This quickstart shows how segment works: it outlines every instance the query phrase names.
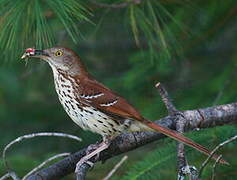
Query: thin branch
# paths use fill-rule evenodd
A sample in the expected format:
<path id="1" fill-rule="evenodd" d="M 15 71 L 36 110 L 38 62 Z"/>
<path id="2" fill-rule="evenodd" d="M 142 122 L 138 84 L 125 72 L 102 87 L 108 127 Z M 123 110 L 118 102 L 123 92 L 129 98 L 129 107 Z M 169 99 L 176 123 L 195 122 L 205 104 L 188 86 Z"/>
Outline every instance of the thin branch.
<path id="1" fill-rule="evenodd" d="M 212 180 L 216 179 L 215 178 L 215 172 L 216 166 L 219 161 L 222 157 L 222 155 L 220 155 L 216 160 L 213 166 L 212 171 Z"/>
<path id="2" fill-rule="evenodd" d="M 35 137 L 50 136 L 63 137 L 73 139 L 80 142 L 82 141 L 81 138 L 78 137 L 73 135 L 63 133 L 47 132 L 44 132 L 40 133 L 34 133 L 26 135 L 21 136 L 12 141 L 8 144 L 5 147 L 3 151 L 3 155 L 2 156 L 4 164 L 8 171 L 9 172 L 11 172 L 11 168 L 9 166 L 7 161 L 6 154 L 7 151 L 13 144 L 21 142 L 23 140 L 33 138 Z"/>
<path id="3" fill-rule="evenodd" d="M 128 156 L 125 155 L 114 167 L 105 178 L 102 179 L 105 180 L 109 180 L 112 176 L 123 163 L 127 160 Z"/>
<path id="4" fill-rule="evenodd" d="M 1 177 L 0 180 L 4 180 L 12 176 L 9 174 L 11 173 L 7 173 Z"/>
<path id="5" fill-rule="evenodd" d="M 46 160 L 32 170 L 23 177 L 22 180 L 26 180 L 29 176 L 33 174 L 39 170 L 44 166 L 50 162 L 58 158 L 68 156 L 72 153 L 61 153 L 56 155 L 55 155 Z"/>
<path id="6" fill-rule="evenodd" d="M 168 93 L 163 85 L 159 82 L 154 86 L 159 90 L 160 97 L 161 95 L 162 100 L 164 103 L 168 111 L 169 116 L 170 115 L 174 115 L 177 111 L 176 107 L 173 104 L 171 99 L 168 94 Z"/>
<path id="7" fill-rule="evenodd" d="M 234 136 L 230 138 L 216 146 L 205 161 L 203 162 L 199 171 L 199 177 L 201 177 L 203 171 L 206 166 L 211 159 L 212 157 L 215 153 L 215 152 L 225 145 L 235 140 L 236 138 L 237 140 L 237 135 L 235 136 Z"/>
<path id="8" fill-rule="evenodd" d="M 212 107 L 192 110 L 182 111 L 185 119 L 188 119 L 185 131 L 192 130 L 197 128 L 201 128 L 201 129 L 230 124 L 237 123 L 237 101 L 236 103 L 228 104 Z M 160 133 L 146 132 L 140 132 L 138 133 L 134 133 L 122 134 L 115 139 L 107 150 L 101 152 L 99 161 L 104 161 L 118 155 L 135 149 L 151 142 L 159 140 L 167 137 Z M 33 175 L 26 179 L 29 180 L 34 180 L 38 177 L 49 180 L 59 179 L 71 173 L 75 170 L 76 163 L 86 154 L 86 148 L 81 150 L 58 162 L 57 162 L 46 168 L 42 169 Z M 176 116 L 168 116 L 154 122 L 164 127 L 176 130 Z M 200 112 L 202 113 L 203 119 L 201 117 Z"/>
<path id="9" fill-rule="evenodd" d="M 0 176 L 0 180 L 4 180 L 10 177 L 11 177 L 10 173 L 7 173 L 1 177 Z"/>
<path id="10" fill-rule="evenodd" d="M 13 180 L 21 180 L 14 171 L 10 171 L 12 172 L 9 172 L 0 178 L 0 180 L 4 180 L 11 177 Z"/>
<path id="11" fill-rule="evenodd" d="M 162 84 L 158 82 L 155 86 L 159 91 L 161 97 L 168 111 L 168 114 L 172 116 L 172 115 L 177 116 L 176 125 L 176 129 L 179 133 L 183 133 L 184 131 L 185 125 L 187 121 L 182 113 L 183 112 L 178 111 L 172 102 L 171 98 L 169 97 L 168 93 L 165 88 Z M 186 167 L 187 167 L 187 161 L 185 155 L 184 144 L 179 142 L 178 141 L 177 148 L 177 155 L 178 171 L 178 179 L 184 179 L 185 173 L 183 173 L 183 168 Z"/>

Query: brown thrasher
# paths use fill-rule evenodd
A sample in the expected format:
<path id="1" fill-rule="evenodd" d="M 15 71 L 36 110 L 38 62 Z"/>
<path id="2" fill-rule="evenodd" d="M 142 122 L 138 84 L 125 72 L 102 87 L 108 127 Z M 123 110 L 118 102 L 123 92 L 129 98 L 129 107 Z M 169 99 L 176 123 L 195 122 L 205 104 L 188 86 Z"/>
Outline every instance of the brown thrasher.
<path id="1" fill-rule="evenodd" d="M 48 62 L 53 71 L 55 87 L 57 93 L 60 101 L 66 112 L 75 123 L 84 129 L 100 134 L 103 138 L 103 140 L 94 151 L 91 152 L 84 157 L 77 163 L 76 172 L 81 164 L 88 161 L 92 157 L 96 155 L 108 147 L 112 139 L 118 135 L 125 132 L 152 131 L 156 131 L 164 134 L 172 138 L 192 147 L 205 154 L 210 155 L 210 151 L 201 145 L 196 143 L 179 133 L 173 130 L 165 128 L 146 119 L 131 105 L 122 97 L 118 95 L 94 79 L 87 71 L 85 67 L 80 60 L 79 56 L 76 53 L 69 49 L 61 47 L 55 47 L 50 49 L 38 50 L 32 48 L 28 48 L 21 58 L 32 57 L 40 58 Z M 225 160 L 221 159 L 220 163 L 228 164 Z M 214 154 L 213 158 L 216 159 L 218 156 Z"/>

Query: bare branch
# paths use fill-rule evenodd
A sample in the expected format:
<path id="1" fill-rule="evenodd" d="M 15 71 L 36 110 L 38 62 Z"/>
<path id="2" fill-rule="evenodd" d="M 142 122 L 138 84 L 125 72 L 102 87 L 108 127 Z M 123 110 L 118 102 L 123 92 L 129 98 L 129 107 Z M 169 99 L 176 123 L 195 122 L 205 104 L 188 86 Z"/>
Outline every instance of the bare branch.
<path id="1" fill-rule="evenodd" d="M 9 172 L 0 178 L 0 180 L 4 180 L 10 177 L 14 180 L 21 180 L 17 175 L 15 172 L 11 171 L 12 172 Z"/>
<path id="2" fill-rule="evenodd" d="M 237 140 L 237 135 L 235 136 L 234 136 L 230 138 L 216 146 L 205 161 L 203 162 L 199 171 L 199 177 L 201 177 L 203 171 L 206 166 L 210 160 L 217 150 L 218 150 L 225 145 L 235 140 L 236 138 Z"/>
<path id="3" fill-rule="evenodd" d="M 4 164 L 8 171 L 8 172 L 12 172 L 11 168 L 9 166 L 7 161 L 6 154 L 7 150 L 14 144 L 20 142 L 25 139 L 28 139 L 36 137 L 49 136 L 63 137 L 73 139 L 80 142 L 81 140 L 82 142 L 81 138 L 78 137 L 73 135 L 63 133 L 47 132 L 43 132 L 41 133 L 34 133 L 22 136 L 19 137 L 12 141 L 8 144 L 5 147 L 3 151 L 3 155 L 2 156 Z"/>
<path id="4" fill-rule="evenodd" d="M 212 171 L 212 180 L 216 179 L 215 178 L 215 172 L 216 166 L 219 161 L 222 157 L 222 155 L 220 155 L 216 160 L 213 166 Z"/>
<path id="5" fill-rule="evenodd" d="M 228 104 L 212 107 L 201 109 L 183 111 L 184 118 L 189 120 L 185 123 L 187 123 L 185 127 L 185 131 L 192 130 L 198 128 L 202 129 L 207 128 L 229 124 L 237 123 L 237 103 L 231 103 L 233 104 Z M 127 152 L 142 146 L 151 142 L 159 140 L 165 138 L 163 134 L 151 132 L 142 132 L 138 133 L 134 133 L 122 134 L 115 139 L 107 150 L 101 152 L 99 161 L 104 161 L 114 156 L 118 155 L 122 153 Z M 59 179 L 68 174 L 72 173 L 75 169 L 76 164 L 86 153 L 86 148 L 81 150 L 58 162 L 46 168 L 42 169 L 33 175 L 26 179 L 29 180 L 34 180 L 38 177 L 49 180 L 52 179 Z M 172 129 L 176 129 L 176 116 L 168 116 L 154 122 L 164 127 Z M 203 116 L 201 118 L 200 112 Z"/>
<path id="6" fill-rule="evenodd" d="M 115 166 L 103 180 L 110 180 L 108 179 L 112 177 L 112 176 L 123 163 L 127 160 L 128 156 L 125 155 Z"/>
<path id="7" fill-rule="evenodd" d="M 30 175 L 34 174 L 35 172 L 39 170 L 44 166 L 50 162 L 58 158 L 68 156 L 71 154 L 69 153 L 62 153 L 55 155 L 52 157 L 51 157 L 43 162 L 28 173 L 21 179 L 23 180 L 27 179 Z"/>
<path id="8" fill-rule="evenodd" d="M 163 102 L 164 102 L 165 105 L 168 111 L 169 116 L 170 115 L 174 115 L 177 111 L 177 110 L 173 104 L 171 99 L 168 94 L 168 93 L 164 87 L 159 81 L 158 83 L 154 86 L 158 89 Z"/>
<path id="9" fill-rule="evenodd" d="M 11 177 L 10 173 L 8 173 L 4 175 L 0 178 L 0 180 L 4 180 L 10 177 Z"/>
<path id="10" fill-rule="evenodd" d="M 9 174 L 11 173 L 7 173 L 1 177 L 0 180 L 4 180 L 12 176 Z"/>
<path id="11" fill-rule="evenodd" d="M 184 116 L 182 112 L 178 111 L 174 105 L 173 104 L 171 99 L 168 94 L 168 93 L 162 84 L 158 82 L 155 86 L 159 91 L 161 97 L 168 111 L 168 114 L 172 116 L 172 115 L 177 116 L 176 125 L 176 129 L 179 133 L 183 133 L 184 131 L 185 125 L 187 121 Z M 187 168 L 187 161 L 185 156 L 185 152 L 184 145 L 183 143 L 178 142 L 177 147 L 177 157 L 178 171 L 179 171 L 178 175 L 178 179 L 184 179 L 185 173 L 183 173 L 183 170 L 186 166 Z"/>

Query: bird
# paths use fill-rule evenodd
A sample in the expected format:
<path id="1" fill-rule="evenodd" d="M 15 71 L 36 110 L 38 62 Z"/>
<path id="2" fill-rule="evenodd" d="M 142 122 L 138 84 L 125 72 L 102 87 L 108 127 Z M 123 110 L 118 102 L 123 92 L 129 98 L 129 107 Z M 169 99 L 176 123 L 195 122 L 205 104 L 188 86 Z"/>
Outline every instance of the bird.
<path id="1" fill-rule="evenodd" d="M 60 102 L 66 112 L 72 120 L 84 130 L 89 130 L 102 136 L 103 140 L 93 151 L 86 154 L 76 165 L 75 172 L 77 172 L 83 163 L 89 163 L 89 159 L 97 155 L 102 151 L 108 148 L 112 140 L 117 136 L 123 133 L 130 132 L 140 132 L 147 131 L 158 132 L 163 134 L 187 145 L 207 155 L 211 154 L 210 150 L 195 142 L 174 130 L 163 127 L 143 117 L 136 108 L 132 106 L 127 100 L 99 82 L 89 73 L 78 55 L 71 49 L 63 47 L 53 47 L 48 49 L 40 50 L 33 48 L 26 49 L 21 59 L 27 59 L 31 57 L 35 58 L 39 58 L 47 62 L 51 68 L 53 73 L 55 88 Z M 225 164 L 229 164 L 224 159 L 220 159 L 220 163 Z M 212 158 L 217 159 L 218 155 L 215 154 Z"/>

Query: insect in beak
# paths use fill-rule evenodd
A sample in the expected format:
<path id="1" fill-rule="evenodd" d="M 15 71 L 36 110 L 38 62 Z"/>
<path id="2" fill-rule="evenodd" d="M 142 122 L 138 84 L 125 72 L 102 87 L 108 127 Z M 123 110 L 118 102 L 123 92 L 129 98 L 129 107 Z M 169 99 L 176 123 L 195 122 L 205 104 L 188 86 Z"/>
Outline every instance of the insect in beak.
<path id="1" fill-rule="evenodd" d="M 33 48 L 28 48 L 28 50 L 27 48 L 25 52 L 22 56 L 21 59 L 29 58 L 30 56 L 34 56 L 35 55 L 35 51 L 37 51 Z"/>

